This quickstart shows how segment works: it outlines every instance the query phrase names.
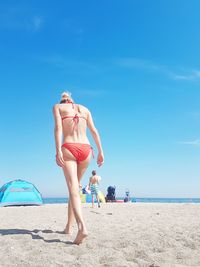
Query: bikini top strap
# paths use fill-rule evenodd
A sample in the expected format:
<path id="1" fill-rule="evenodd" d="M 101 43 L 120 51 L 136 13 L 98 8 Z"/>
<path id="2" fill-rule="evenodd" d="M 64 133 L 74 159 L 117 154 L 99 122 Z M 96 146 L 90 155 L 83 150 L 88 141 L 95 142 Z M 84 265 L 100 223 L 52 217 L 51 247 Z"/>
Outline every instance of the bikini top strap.
<path id="1" fill-rule="evenodd" d="M 78 105 L 76 104 L 74 104 L 74 108 L 77 116 L 78 113 L 80 113 L 80 109 Z"/>

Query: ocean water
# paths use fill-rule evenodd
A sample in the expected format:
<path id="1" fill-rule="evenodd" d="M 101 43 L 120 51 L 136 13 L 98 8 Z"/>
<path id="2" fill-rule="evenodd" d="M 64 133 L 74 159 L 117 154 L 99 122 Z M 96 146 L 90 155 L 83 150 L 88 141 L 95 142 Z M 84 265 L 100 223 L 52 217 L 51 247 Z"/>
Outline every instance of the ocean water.
<path id="1" fill-rule="evenodd" d="M 200 203 L 200 198 L 136 198 L 131 201 L 136 202 L 153 203 Z"/>
<path id="2" fill-rule="evenodd" d="M 200 203 L 200 198 L 132 198 L 132 202 L 147 203 Z M 64 203 L 68 203 L 68 198 L 43 198 L 44 204 L 49 204 Z M 116 199 L 124 199 L 123 197 L 119 198 Z"/>
<path id="3" fill-rule="evenodd" d="M 43 198 L 43 203 L 45 204 L 49 204 L 64 203 L 68 203 L 68 198 Z"/>

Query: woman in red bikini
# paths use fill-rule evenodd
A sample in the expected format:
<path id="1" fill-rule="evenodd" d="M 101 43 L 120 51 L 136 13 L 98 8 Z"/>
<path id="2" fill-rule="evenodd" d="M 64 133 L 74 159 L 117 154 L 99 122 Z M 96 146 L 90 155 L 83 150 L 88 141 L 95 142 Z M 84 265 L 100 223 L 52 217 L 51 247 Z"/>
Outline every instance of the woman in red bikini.
<path id="1" fill-rule="evenodd" d="M 100 139 L 98 132 L 94 125 L 90 111 L 84 106 L 74 103 L 70 93 L 63 92 L 60 104 L 56 104 L 53 109 L 53 111 L 55 122 L 55 131 L 56 159 L 57 164 L 62 167 L 66 180 L 69 192 L 68 213 L 68 221 L 64 231 L 66 234 L 70 234 L 72 229 L 72 225 L 75 218 L 78 228 L 78 232 L 74 242 L 75 244 L 79 245 L 88 234 L 85 223 L 83 219 L 81 203 L 79 192 L 80 181 L 89 164 L 93 152 L 86 134 L 87 127 L 89 128 L 98 149 L 97 163 L 100 168 L 104 161 L 104 157 Z"/>

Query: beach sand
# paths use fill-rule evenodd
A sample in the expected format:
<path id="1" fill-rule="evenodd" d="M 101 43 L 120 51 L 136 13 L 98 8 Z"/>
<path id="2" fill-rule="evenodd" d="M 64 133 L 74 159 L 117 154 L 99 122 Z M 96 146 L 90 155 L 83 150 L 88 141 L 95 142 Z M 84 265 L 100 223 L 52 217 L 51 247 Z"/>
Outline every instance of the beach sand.
<path id="1" fill-rule="evenodd" d="M 5 267 L 19 266 L 22 267 L 31 266 L 38 267 L 45 266 L 49 267 L 64 266 L 68 267 L 75 266 L 79 267 L 101 266 L 134 267 L 138 266 L 145 267 L 163 267 L 200 266 L 200 204 L 172 204 L 150 203 L 104 203 L 101 207 L 92 209 L 90 204 L 83 204 L 84 217 L 89 231 L 89 235 L 85 242 L 79 246 L 72 244 L 76 233 L 76 227 L 74 227 L 74 232 L 71 237 L 60 233 L 64 228 L 66 222 L 67 210 L 67 204 L 49 204 L 41 206 L 15 207 L 0 208 L 0 238 L 1 242 L 0 259 L 0 266 Z"/>

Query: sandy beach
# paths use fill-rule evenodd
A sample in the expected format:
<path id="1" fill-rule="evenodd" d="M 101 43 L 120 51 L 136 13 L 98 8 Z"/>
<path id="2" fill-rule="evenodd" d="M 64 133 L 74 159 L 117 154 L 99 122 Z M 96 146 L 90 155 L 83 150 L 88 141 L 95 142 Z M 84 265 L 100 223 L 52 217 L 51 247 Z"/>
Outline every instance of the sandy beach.
<path id="1" fill-rule="evenodd" d="M 170 204 L 130 203 L 126 204 L 106 203 L 100 209 L 96 208 L 92 209 L 90 204 L 83 204 L 84 215 L 89 231 L 89 236 L 85 242 L 79 246 L 73 245 L 72 242 L 76 233 L 76 226 L 72 237 L 61 233 L 64 228 L 66 221 L 67 204 L 49 204 L 41 206 L 15 207 L 0 208 L 0 220 L 1 224 L 0 231 L 1 248 L 0 252 L 1 266 L 8 267 L 16 266 L 25 267 L 32 266 L 36 267 L 45 266 L 59 267 L 64 266 L 120 266 L 163 267 L 200 266 L 200 204 Z"/>

